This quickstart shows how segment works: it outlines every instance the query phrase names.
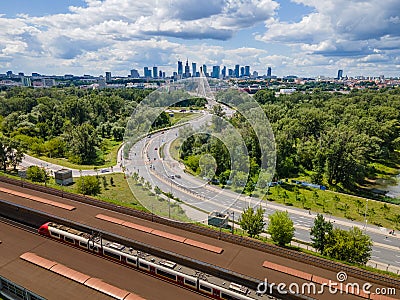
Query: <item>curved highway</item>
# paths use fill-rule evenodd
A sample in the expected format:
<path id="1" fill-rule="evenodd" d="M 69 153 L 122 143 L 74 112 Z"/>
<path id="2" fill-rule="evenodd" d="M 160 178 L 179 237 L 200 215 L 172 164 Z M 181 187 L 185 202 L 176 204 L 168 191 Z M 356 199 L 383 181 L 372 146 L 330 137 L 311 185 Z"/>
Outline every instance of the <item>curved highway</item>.
<path id="1" fill-rule="evenodd" d="M 171 143 L 178 137 L 180 128 L 171 128 L 171 129 L 156 133 L 141 140 L 133 146 L 130 152 L 130 159 L 124 162 L 130 174 L 136 172 L 145 179 L 165 192 L 169 192 L 184 202 L 199 209 L 197 214 L 191 214 L 191 218 L 197 221 L 206 221 L 208 212 L 215 211 L 227 213 L 237 221 L 244 207 L 258 205 L 260 200 L 243 196 L 230 190 L 212 186 L 205 181 L 184 172 L 184 165 L 172 158 L 169 152 Z M 365 228 L 365 224 L 326 215 L 325 217 L 339 227 L 345 229 L 357 226 L 368 233 L 374 242 L 373 250 L 370 265 L 383 264 L 400 268 L 400 239 L 395 236 L 389 235 L 387 229 L 369 225 Z M 260 204 L 266 209 L 265 219 L 268 223 L 268 215 L 277 210 L 288 211 L 295 225 L 295 239 L 310 242 L 310 230 L 313 225 L 315 214 L 307 211 L 270 202 Z M 204 116 L 189 122 L 193 127 L 198 128 L 208 122 L 211 118 L 210 113 L 204 112 Z"/>

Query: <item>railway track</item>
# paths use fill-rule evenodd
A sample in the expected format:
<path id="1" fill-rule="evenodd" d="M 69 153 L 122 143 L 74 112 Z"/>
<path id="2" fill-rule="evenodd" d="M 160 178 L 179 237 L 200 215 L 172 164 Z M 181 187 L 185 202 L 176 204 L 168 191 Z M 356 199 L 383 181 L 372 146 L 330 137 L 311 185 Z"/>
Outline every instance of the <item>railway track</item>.
<path id="1" fill-rule="evenodd" d="M 81 224 L 37 211 L 1 200 L 0 201 L 1 210 L 0 208 L 1 221 L 29 232 L 37 235 L 38 224 L 43 224 L 44 220 L 53 220 L 58 223 L 89 233 L 95 236 L 102 236 L 102 238 L 112 241 L 131 249 L 136 249 L 140 255 L 150 256 L 148 263 L 165 260 L 174 262 L 179 265 L 179 268 L 187 268 L 191 273 L 204 274 L 208 279 L 220 284 L 223 282 L 234 282 L 249 287 L 252 291 L 253 299 L 258 299 L 255 292 L 260 280 L 236 273 L 226 269 L 204 262 L 177 254 L 136 241 L 132 240 L 110 233 L 102 231 L 96 228 L 87 227 Z M 302 299 L 306 300 L 312 298 L 296 294 L 290 294 L 283 296 L 277 292 L 275 286 L 273 289 L 273 295 L 267 295 L 272 299 Z M 101 255 L 103 258 L 116 263 L 122 262 L 105 257 Z M 78 247 L 74 247 L 80 250 L 89 252 L 93 254 L 100 255 Z M 16 211 L 15 216 L 11 211 Z M 175 284 L 180 287 L 182 285 Z"/>
<path id="2" fill-rule="evenodd" d="M 188 231 L 243 246 L 265 252 L 270 254 L 279 255 L 286 258 L 291 259 L 328 270 L 336 272 L 340 270 L 345 272 L 349 275 L 356 278 L 378 284 L 389 285 L 400 289 L 400 280 L 386 275 L 375 273 L 365 270 L 340 263 L 331 261 L 296 251 L 264 243 L 258 241 L 243 237 L 219 232 L 192 224 L 184 223 L 162 218 L 152 214 L 104 202 L 88 197 L 74 194 L 17 180 L 0 176 L 0 181 L 42 192 L 90 205 L 132 216 L 146 220 Z"/>
<path id="3" fill-rule="evenodd" d="M 28 232 L 34 234 L 38 235 L 37 230 L 38 229 L 28 224 L 24 224 L 21 222 L 12 220 L 6 217 L 2 216 L 0 216 L 0 222 L 14 227 Z"/>

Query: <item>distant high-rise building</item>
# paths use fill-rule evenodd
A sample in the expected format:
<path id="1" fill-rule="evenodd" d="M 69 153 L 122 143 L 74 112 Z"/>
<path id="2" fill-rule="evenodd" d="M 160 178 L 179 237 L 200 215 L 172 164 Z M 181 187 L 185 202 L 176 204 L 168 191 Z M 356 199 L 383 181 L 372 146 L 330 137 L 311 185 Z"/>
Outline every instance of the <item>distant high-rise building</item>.
<path id="1" fill-rule="evenodd" d="M 6 73 L 7 77 L 11 78 L 13 74 L 13 72 L 11 71 L 7 71 Z"/>
<path id="2" fill-rule="evenodd" d="M 153 78 L 157 78 L 158 76 L 158 67 L 157 66 L 153 66 Z"/>
<path id="3" fill-rule="evenodd" d="M 42 81 L 43 87 L 51 87 L 55 86 L 55 80 L 51 78 L 43 78 Z"/>
<path id="4" fill-rule="evenodd" d="M 21 82 L 22 86 L 23 86 L 27 87 L 32 85 L 31 82 L 30 78 L 29 77 L 21 76 Z"/>
<path id="5" fill-rule="evenodd" d="M 197 75 L 197 64 L 194 62 L 192 62 L 192 77 L 196 77 Z"/>
<path id="6" fill-rule="evenodd" d="M 202 70 L 205 77 L 209 76 L 208 75 L 207 71 L 207 67 L 204 63 L 203 65 L 203 69 Z"/>
<path id="7" fill-rule="evenodd" d="M 222 78 L 225 78 L 226 76 L 226 67 L 225 65 L 222 69 L 221 74 Z"/>
<path id="8" fill-rule="evenodd" d="M 182 61 L 178 61 L 178 75 L 182 75 L 183 73 L 183 66 Z"/>
<path id="9" fill-rule="evenodd" d="M 238 65 L 235 65 L 234 73 L 234 77 L 239 78 L 239 71 L 240 65 L 236 64 Z"/>
<path id="10" fill-rule="evenodd" d="M 244 76 L 250 77 L 250 66 L 245 66 Z"/>
<path id="11" fill-rule="evenodd" d="M 235 74 L 234 73 L 233 69 L 228 69 L 228 76 L 231 77 Z"/>
<path id="12" fill-rule="evenodd" d="M 161 69 L 159 72 L 159 73 L 158 77 L 161 78 L 163 78 L 163 73 Z"/>
<path id="13" fill-rule="evenodd" d="M 186 61 L 185 70 L 184 77 L 187 78 L 191 77 L 190 76 L 190 69 L 189 65 L 188 60 Z"/>
<path id="14" fill-rule="evenodd" d="M 112 79 L 111 72 L 107 72 L 105 73 L 106 77 L 105 80 L 108 84 L 109 81 L 110 83 Z"/>
<path id="15" fill-rule="evenodd" d="M 341 79 L 343 76 L 343 70 L 339 69 L 337 75 L 337 79 Z"/>
<path id="16" fill-rule="evenodd" d="M 268 67 L 267 70 L 267 77 L 271 77 L 272 75 L 272 71 L 271 67 Z"/>
<path id="17" fill-rule="evenodd" d="M 220 74 L 220 66 L 213 66 L 212 76 L 210 77 L 215 78 L 219 78 Z"/>
<path id="18" fill-rule="evenodd" d="M 240 77 L 243 77 L 245 74 L 245 69 L 246 68 L 242 67 L 240 69 Z"/>
<path id="19" fill-rule="evenodd" d="M 144 77 L 147 78 L 151 78 L 151 71 L 148 67 L 144 67 Z"/>
<path id="20" fill-rule="evenodd" d="M 139 70 L 133 69 L 129 72 L 131 73 L 130 76 L 132 78 L 139 78 L 140 76 L 139 72 L 137 71 Z"/>

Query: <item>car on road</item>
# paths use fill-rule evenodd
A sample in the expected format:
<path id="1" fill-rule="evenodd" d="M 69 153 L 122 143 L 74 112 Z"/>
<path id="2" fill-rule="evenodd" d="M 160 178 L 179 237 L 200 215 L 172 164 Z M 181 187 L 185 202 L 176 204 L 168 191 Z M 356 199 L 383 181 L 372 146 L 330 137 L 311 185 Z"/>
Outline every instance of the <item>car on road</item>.
<path id="1" fill-rule="evenodd" d="M 177 178 L 181 178 L 181 175 L 177 174 L 175 174 L 176 179 Z"/>
<path id="2" fill-rule="evenodd" d="M 107 169 L 103 169 L 102 168 L 101 173 L 104 173 L 111 172 Z"/>

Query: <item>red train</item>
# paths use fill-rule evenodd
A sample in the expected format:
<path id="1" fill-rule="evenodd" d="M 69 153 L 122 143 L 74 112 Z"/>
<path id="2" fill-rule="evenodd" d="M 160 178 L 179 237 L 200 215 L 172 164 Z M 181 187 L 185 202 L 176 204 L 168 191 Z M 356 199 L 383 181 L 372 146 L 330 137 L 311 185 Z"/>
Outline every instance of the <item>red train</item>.
<path id="1" fill-rule="evenodd" d="M 90 234 L 73 229 L 66 226 L 50 222 L 41 225 L 38 231 L 40 234 L 52 238 L 72 246 L 92 252 L 97 255 L 103 256 L 117 261 L 134 268 L 147 272 L 153 276 L 157 276 L 185 287 L 197 291 L 215 299 L 234 300 L 244 300 L 265 299 L 262 295 L 258 295 L 255 291 L 251 291 L 248 288 L 232 282 L 227 287 L 221 279 L 202 274 L 196 270 L 188 268 L 184 266 L 179 266 L 175 263 L 141 252 L 129 247 L 97 237 L 93 238 Z"/>

